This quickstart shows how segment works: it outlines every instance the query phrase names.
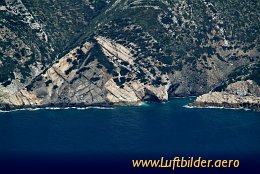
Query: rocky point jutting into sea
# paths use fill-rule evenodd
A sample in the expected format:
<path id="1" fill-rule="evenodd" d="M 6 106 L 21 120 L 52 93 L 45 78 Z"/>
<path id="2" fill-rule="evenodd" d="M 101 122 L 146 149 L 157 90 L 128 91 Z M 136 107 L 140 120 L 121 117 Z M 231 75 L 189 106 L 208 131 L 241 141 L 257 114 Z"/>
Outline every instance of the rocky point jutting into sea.
<path id="1" fill-rule="evenodd" d="M 195 101 L 194 103 L 188 105 L 188 106 L 199 107 L 213 107 L 234 108 L 240 108 L 253 110 L 258 111 L 260 111 L 260 87 L 254 82 L 250 80 L 246 80 L 248 81 L 239 81 L 235 83 L 233 83 L 227 86 L 223 91 L 219 92 L 211 92 L 198 97 Z"/>

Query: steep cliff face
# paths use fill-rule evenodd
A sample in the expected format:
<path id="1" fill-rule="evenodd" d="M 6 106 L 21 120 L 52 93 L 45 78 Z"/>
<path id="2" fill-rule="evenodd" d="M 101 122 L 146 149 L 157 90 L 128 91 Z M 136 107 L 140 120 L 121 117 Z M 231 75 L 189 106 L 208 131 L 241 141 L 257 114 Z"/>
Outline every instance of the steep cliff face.
<path id="1" fill-rule="evenodd" d="M 210 107 L 210 106 L 214 107 L 235 108 L 239 108 L 250 109 L 258 111 L 260 111 L 260 86 L 258 85 L 254 82 L 250 80 L 246 80 L 248 81 L 239 81 L 235 83 L 233 83 L 227 86 L 227 87 L 224 91 L 220 92 L 211 92 L 198 97 L 194 103 L 189 105 L 191 106 L 200 107 Z"/>
<path id="2" fill-rule="evenodd" d="M 77 106 L 123 104 L 138 104 L 144 101 L 165 101 L 172 97 L 201 95 L 215 89 L 222 89 L 234 81 L 251 79 L 259 83 L 259 36 L 259 20 L 259 3 L 255 1 L 228 0 L 224 3 L 220 0 L 215 1 L 203 0 L 155 0 L 151 1 L 129 0 L 66 0 L 61 2 L 56 0 L 43 0 L 39 1 L 31 0 L 4 0 L 0 4 L 0 104 L 2 108 L 57 106 Z"/>

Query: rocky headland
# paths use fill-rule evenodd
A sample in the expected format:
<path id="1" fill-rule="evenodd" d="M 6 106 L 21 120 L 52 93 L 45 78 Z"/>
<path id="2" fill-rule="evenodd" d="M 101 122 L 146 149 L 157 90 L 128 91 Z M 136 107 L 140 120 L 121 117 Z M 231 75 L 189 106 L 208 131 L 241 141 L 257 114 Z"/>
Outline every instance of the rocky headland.
<path id="1" fill-rule="evenodd" d="M 244 109 L 248 109 L 258 111 L 260 111 L 260 88 L 256 83 L 251 80 L 246 80 L 248 81 L 239 81 L 231 84 L 226 87 L 223 91 L 219 92 L 212 92 L 202 95 L 198 97 L 197 98 L 194 103 L 188 105 L 188 106 L 193 107 L 218 107 L 227 108 Z"/>

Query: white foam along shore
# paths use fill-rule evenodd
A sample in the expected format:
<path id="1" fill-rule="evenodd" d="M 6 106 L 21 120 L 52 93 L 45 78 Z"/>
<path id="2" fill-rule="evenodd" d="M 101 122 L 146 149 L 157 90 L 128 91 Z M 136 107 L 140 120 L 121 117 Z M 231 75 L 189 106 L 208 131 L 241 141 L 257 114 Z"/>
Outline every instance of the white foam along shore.
<path id="1" fill-rule="evenodd" d="M 81 110 L 96 109 L 115 109 L 112 107 L 104 107 L 92 106 L 89 106 L 85 107 L 53 107 L 37 108 L 32 108 L 16 109 L 8 111 L 6 111 L 0 110 L 0 113 L 7 113 L 11 112 L 24 111 L 31 111 L 46 110 L 67 110 L 72 109 Z"/>
<path id="2" fill-rule="evenodd" d="M 43 107 L 33 108 L 29 108 L 13 109 L 8 111 L 0 110 L 0 113 L 17 112 L 18 111 L 29 111 L 46 110 L 64 110 L 73 109 L 80 110 L 97 109 L 116 109 L 114 108 L 118 105 L 113 105 L 115 106 L 106 107 L 98 106 L 94 106 L 78 107 Z M 148 103 L 144 102 L 141 102 L 134 106 L 147 107 L 151 106 Z M 119 104 L 118 106 L 120 106 Z"/>
<path id="3" fill-rule="evenodd" d="M 118 105 L 115 105 L 110 107 L 94 106 L 78 107 L 45 107 L 33 108 L 29 108 L 15 109 L 8 111 L 0 110 L 0 113 L 5 113 L 21 111 L 30 111 L 47 110 L 66 110 L 73 109 L 80 110 L 97 109 L 106 109 L 104 110 L 116 109 L 114 108 Z M 135 106 L 145 107 L 149 107 L 150 105 L 146 102 L 141 102 L 137 105 Z M 118 106 L 120 106 L 119 104 Z"/>
<path id="4" fill-rule="evenodd" d="M 222 109 L 237 110 L 241 110 L 250 111 L 250 109 L 242 108 L 244 107 L 236 108 L 228 108 L 224 107 L 210 106 L 201 107 L 200 105 L 200 107 L 194 106 L 184 105 L 183 107 L 190 109 L 206 109 L 204 108 L 209 109 Z"/>

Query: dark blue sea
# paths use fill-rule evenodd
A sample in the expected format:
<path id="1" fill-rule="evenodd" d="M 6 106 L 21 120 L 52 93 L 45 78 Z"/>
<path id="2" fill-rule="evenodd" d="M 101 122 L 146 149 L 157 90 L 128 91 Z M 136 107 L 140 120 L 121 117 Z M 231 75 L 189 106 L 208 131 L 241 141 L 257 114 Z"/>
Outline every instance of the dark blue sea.
<path id="1" fill-rule="evenodd" d="M 0 113 L 0 174 L 15 173 L 57 173 L 69 173 L 73 174 L 86 173 L 197 173 L 259 173 L 260 155 L 260 113 L 251 111 L 218 109 L 191 109 L 182 107 L 194 99 L 173 99 L 168 103 L 152 103 L 142 106 L 136 107 L 92 108 L 82 110 L 74 109 L 52 110 L 20 111 Z M 159 159 L 163 156 L 172 160 L 173 156 L 202 157 L 206 159 L 240 159 L 240 168 L 224 169 L 177 169 L 173 171 L 169 169 L 142 169 L 132 168 L 131 159 Z"/>

